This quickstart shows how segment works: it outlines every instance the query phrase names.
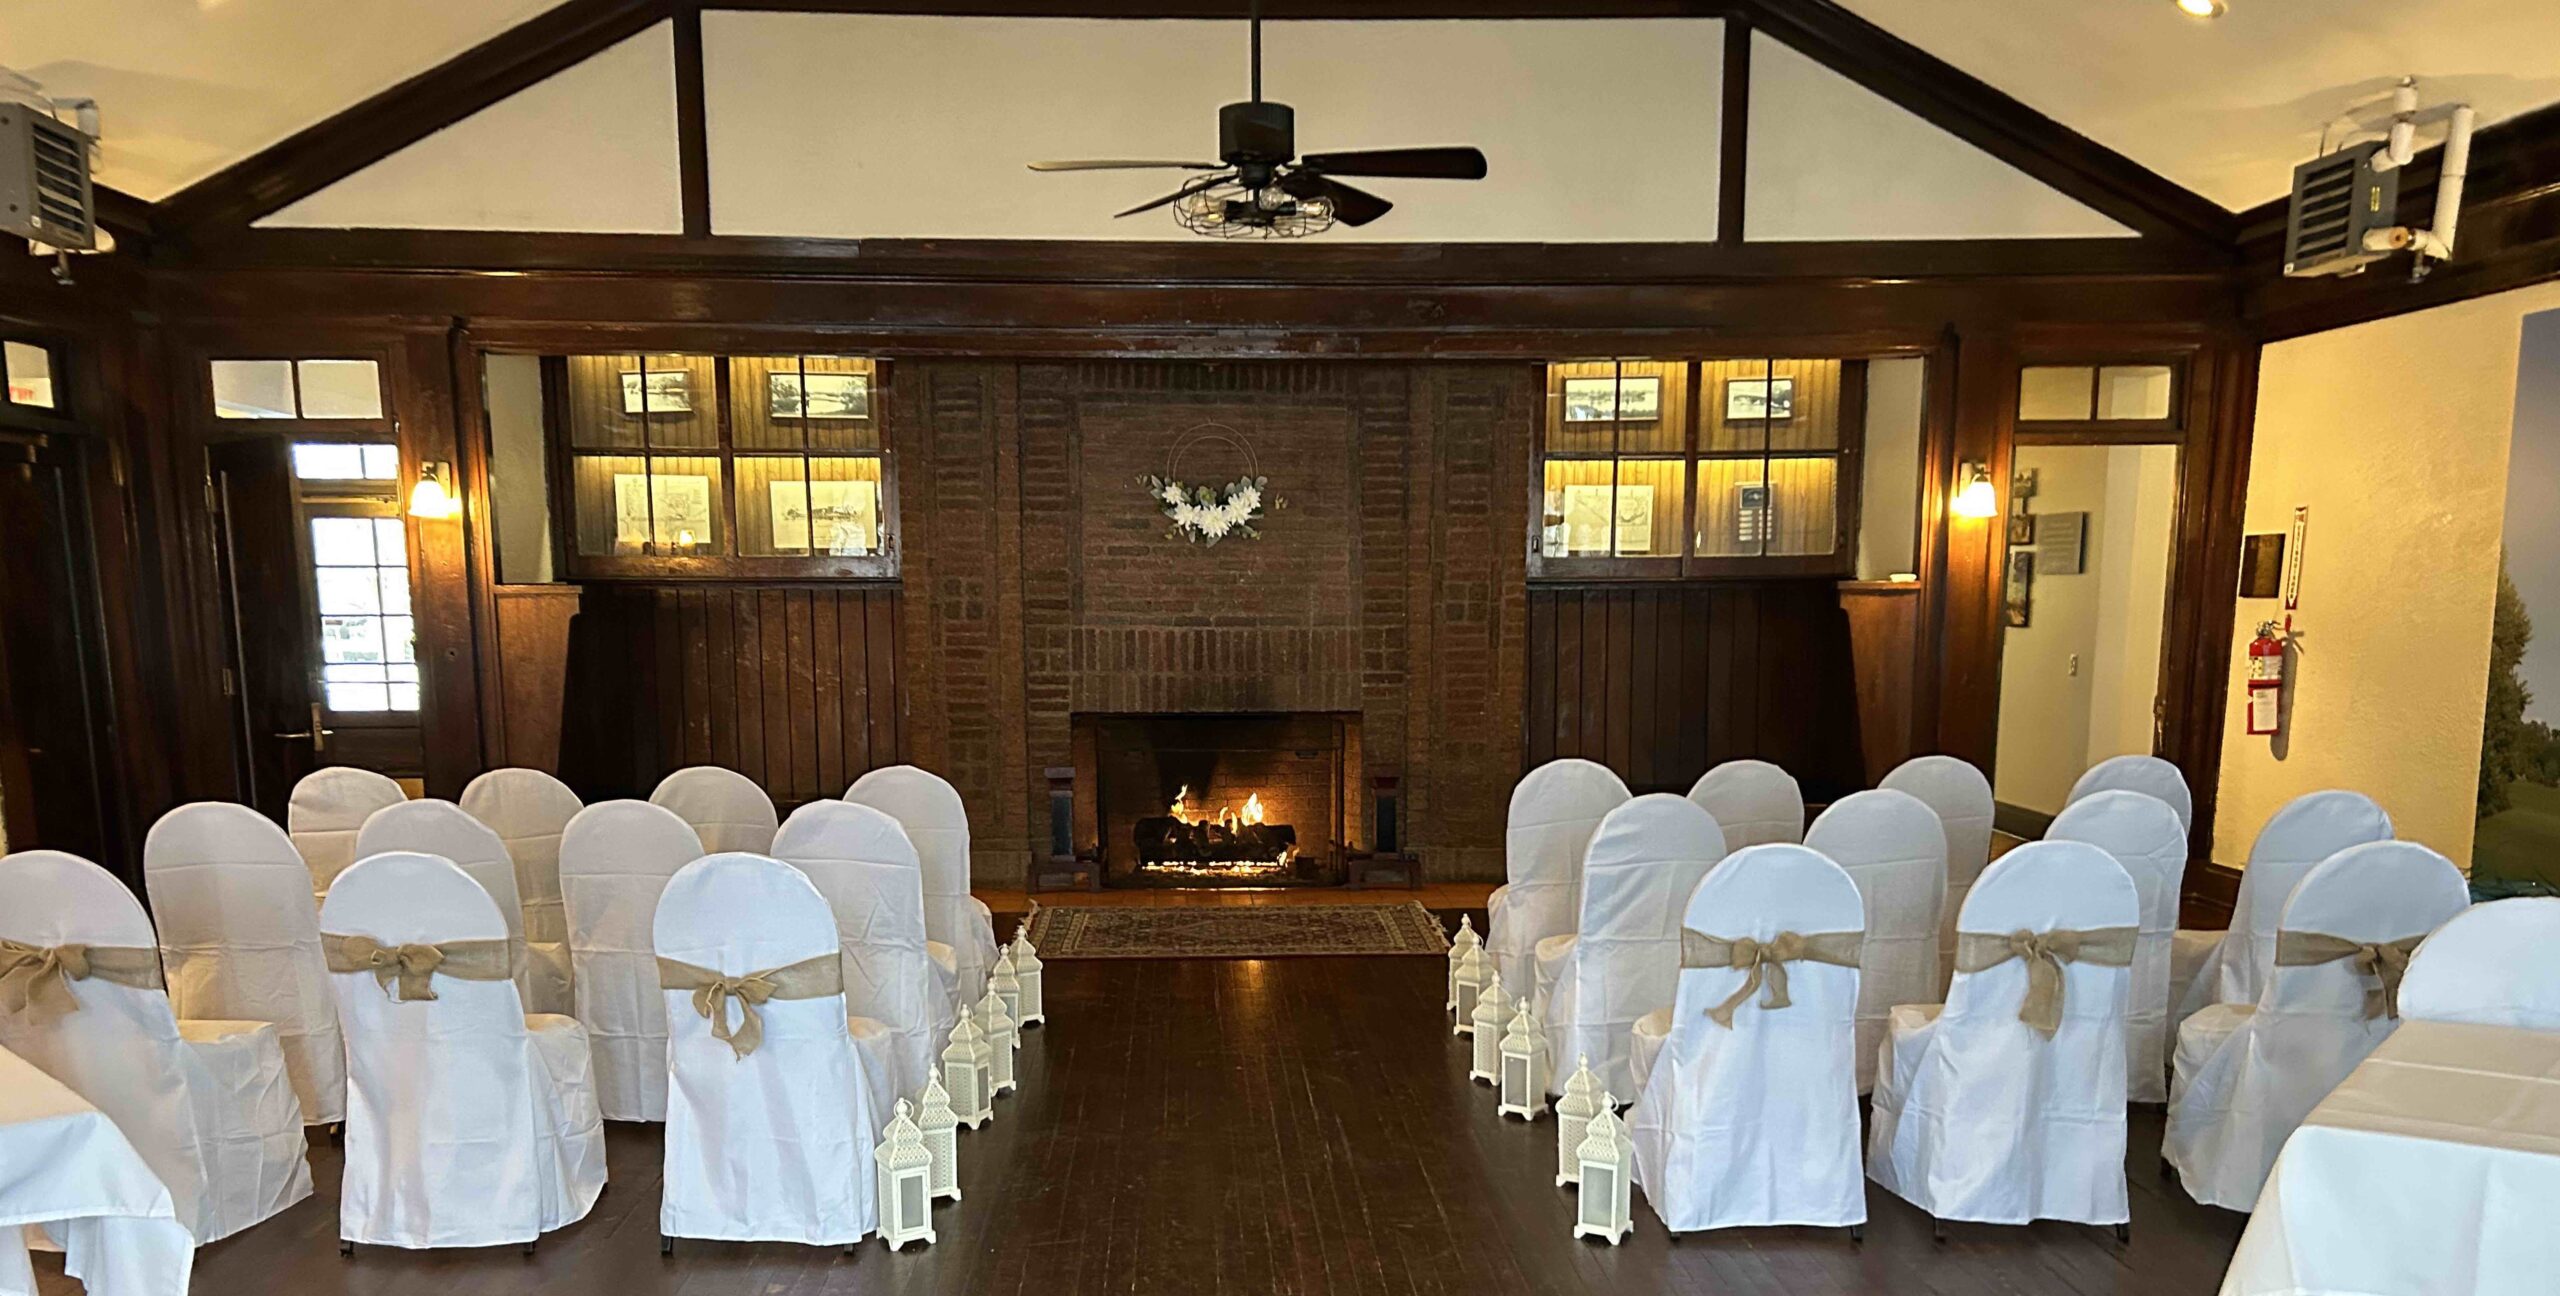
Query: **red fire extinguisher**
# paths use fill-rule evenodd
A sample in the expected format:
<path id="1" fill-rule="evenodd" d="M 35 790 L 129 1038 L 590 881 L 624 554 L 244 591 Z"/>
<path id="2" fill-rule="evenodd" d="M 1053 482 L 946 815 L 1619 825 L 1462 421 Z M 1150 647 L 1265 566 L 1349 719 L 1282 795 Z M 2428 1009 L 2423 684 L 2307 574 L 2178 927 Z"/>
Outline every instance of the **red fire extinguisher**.
<path id="1" fill-rule="evenodd" d="M 2284 673 L 2284 645 L 2277 622 L 2267 621 L 2259 626 L 2257 636 L 2249 646 L 2249 673 L 2247 683 L 2247 733 L 2251 735 L 2274 735 L 2279 731 Z"/>

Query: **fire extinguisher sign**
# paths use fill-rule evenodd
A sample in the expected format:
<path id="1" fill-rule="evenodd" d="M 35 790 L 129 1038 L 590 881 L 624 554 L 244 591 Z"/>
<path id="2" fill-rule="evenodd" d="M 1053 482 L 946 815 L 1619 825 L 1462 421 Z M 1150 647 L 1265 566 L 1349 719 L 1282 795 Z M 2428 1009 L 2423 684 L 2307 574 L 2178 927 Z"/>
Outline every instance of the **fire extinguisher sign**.
<path id="1" fill-rule="evenodd" d="M 2288 614 L 2299 609 L 2308 510 L 2307 506 L 2298 506 L 2294 510 L 2289 539 L 2288 554 L 2282 586 L 2283 605 Z"/>

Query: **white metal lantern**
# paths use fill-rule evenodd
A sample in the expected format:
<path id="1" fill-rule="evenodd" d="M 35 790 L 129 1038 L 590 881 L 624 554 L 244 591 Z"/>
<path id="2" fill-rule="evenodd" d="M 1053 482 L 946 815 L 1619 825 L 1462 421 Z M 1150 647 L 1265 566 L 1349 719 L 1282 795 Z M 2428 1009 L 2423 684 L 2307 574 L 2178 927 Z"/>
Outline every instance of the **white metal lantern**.
<path id="1" fill-rule="evenodd" d="M 991 985 L 976 1006 L 975 1016 L 989 1059 L 987 1090 L 990 1097 L 1014 1091 L 1016 1087 L 1014 1050 L 1019 1034 L 995 989 Z"/>
<path id="2" fill-rule="evenodd" d="M 894 1251 L 917 1239 L 930 1245 L 936 1240 L 930 1211 L 931 1189 L 931 1157 L 906 1099 L 898 1099 L 892 1120 L 875 1152 L 879 1232 L 884 1242 Z"/>
<path id="3" fill-rule="evenodd" d="M 997 960 L 990 974 L 989 989 L 996 993 L 1002 1001 L 1008 1020 L 1020 1023 L 1020 985 L 1011 946 L 1001 946 Z M 1018 1025 L 1014 1045 L 1019 1046 Z"/>
<path id="4" fill-rule="evenodd" d="M 1027 923 L 1019 927 L 1012 948 L 1019 993 L 1020 1010 L 1016 1018 L 1018 1028 L 1045 1022 L 1042 991 L 1043 965 L 1029 936 Z"/>
<path id="5" fill-rule="evenodd" d="M 1516 1115 L 1531 1122 L 1544 1114 L 1546 1088 L 1550 1070 L 1544 1035 L 1526 997 L 1521 997 L 1505 1031 L 1500 1046 L 1499 1115 Z"/>
<path id="6" fill-rule="evenodd" d="M 1468 952 L 1481 946 L 1481 941 L 1472 926 L 1471 915 L 1462 915 L 1461 926 L 1453 939 L 1447 957 L 1447 1000 L 1443 1009 L 1456 1012 L 1458 981 L 1460 967 Z"/>
<path id="7" fill-rule="evenodd" d="M 948 1045 L 942 1055 L 942 1071 L 957 1122 L 975 1129 L 986 1123 L 992 1115 L 988 1082 L 990 1051 L 987 1047 L 972 1015 L 962 1012 L 952 1031 Z"/>
<path id="8" fill-rule="evenodd" d="M 1614 1109 L 1614 1096 L 1603 1092 L 1600 1112 L 1591 1119 L 1585 1137 L 1577 1151 L 1580 1179 L 1574 1236 L 1600 1236 L 1616 1246 L 1632 1228 L 1630 1179 L 1633 1162 L 1633 1143 Z"/>
<path id="9" fill-rule="evenodd" d="M 1493 964 L 1486 950 L 1480 945 L 1468 952 L 1460 964 L 1455 984 L 1453 1033 L 1460 1036 L 1471 1035 L 1473 1014 L 1480 990 L 1496 980 Z"/>
<path id="10" fill-rule="evenodd" d="M 1504 1000 L 1498 990 L 1489 989 L 1476 995 L 1471 1011 L 1471 1056 L 1470 1079 L 1489 1084 L 1498 1084 L 1500 1057 L 1507 1015 Z"/>
<path id="11" fill-rule="evenodd" d="M 1554 1109 L 1559 1118 L 1556 1185 L 1561 1186 L 1580 1183 L 1578 1152 L 1591 1120 L 1601 1109 L 1601 1094 L 1596 1076 L 1589 1067 L 1587 1056 L 1578 1058 L 1577 1069 L 1564 1085 Z"/>
<path id="12" fill-rule="evenodd" d="M 933 1199 L 958 1201 L 961 1197 L 956 1162 L 956 1129 L 958 1121 L 947 1090 L 937 1072 L 929 1074 L 928 1083 L 921 1096 L 917 1125 L 930 1158 L 930 1191 Z"/>

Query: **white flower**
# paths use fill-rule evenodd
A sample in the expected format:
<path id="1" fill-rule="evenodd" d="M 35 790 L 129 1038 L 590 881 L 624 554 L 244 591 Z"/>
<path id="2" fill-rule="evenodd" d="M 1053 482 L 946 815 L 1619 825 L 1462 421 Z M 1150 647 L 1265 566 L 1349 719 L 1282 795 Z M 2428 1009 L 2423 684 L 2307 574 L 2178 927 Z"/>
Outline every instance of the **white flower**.
<path id="1" fill-rule="evenodd" d="M 1184 503 L 1184 493 L 1179 483 L 1168 482 L 1161 487 L 1158 493 L 1160 498 L 1167 504 L 1180 505 Z"/>
<path id="2" fill-rule="evenodd" d="M 1230 506 L 1238 509 L 1241 515 L 1248 516 L 1259 507 L 1261 500 L 1258 489 L 1247 483 L 1229 497 Z"/>

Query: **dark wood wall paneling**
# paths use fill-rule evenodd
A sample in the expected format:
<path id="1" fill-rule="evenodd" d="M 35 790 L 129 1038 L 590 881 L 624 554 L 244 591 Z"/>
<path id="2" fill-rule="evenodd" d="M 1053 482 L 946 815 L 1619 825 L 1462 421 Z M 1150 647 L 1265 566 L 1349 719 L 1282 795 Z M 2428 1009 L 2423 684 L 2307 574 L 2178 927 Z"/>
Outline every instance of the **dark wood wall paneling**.
<path id="1" fill-rule="evenodd" d="M 1746 757 L 1773 761 L 1797 776 L 1811 799 L 1827 800 L 1866 785 L 1846 618 L 1831 580 L 1533 587 L 1529 595 L 1526 696 L 1526 764 L 1566 757 L 1591 759 L 1617 770 L 1635 792 L 1683 792 L 1717 762 Z"/>
<path id="2" fill-rule="evenodd" d="M 783 807 L 839 795 L 863 772 L 906 759 L 901 699 L 899 591 L 863 584 L 784 586 L 716 583 L 656 584 L 611 582 L 586 585 L 567 633 L 561 702 L 561 775 L 588 797 L 645 796 L 665 774 L 689 765 L 725 765 L 760 783 Z"/>

